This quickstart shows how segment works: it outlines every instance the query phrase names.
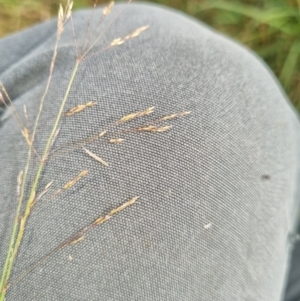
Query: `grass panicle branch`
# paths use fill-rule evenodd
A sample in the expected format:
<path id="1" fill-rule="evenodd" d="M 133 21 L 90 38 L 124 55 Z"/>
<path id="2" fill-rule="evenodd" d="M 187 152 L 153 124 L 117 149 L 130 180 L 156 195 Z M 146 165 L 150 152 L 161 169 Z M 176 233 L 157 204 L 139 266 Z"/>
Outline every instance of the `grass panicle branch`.
<path id="1" fill-rule="evenodd" d="M 119 206 L 113 209 L 107 214 L 99 217 L 90 224 L 84 227 L 75 234 L 70 237 L 63 242 L 39 260 L 25 272 L 15 279 L 11 281 L 11 282 L 6 288 L 6 289 L 10 288 L 20 282 L 25 277 L 39 266 L 44 263 L 52 256 L 59 251 L 68 246 L 71 246 L 83 241 L 85 238 L 85 234 L 97 226 L 104 223 L 109 220 L 115 215 L 119 213 L 128 207 L 133 205 L 141 196 L 136 196 L 125 202 Z"/>

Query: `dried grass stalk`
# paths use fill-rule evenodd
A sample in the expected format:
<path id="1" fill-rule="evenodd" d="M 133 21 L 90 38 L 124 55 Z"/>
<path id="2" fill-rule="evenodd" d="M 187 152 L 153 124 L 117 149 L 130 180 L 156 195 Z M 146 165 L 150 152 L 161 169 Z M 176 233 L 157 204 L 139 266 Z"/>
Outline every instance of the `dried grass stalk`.
<path id="1" fill-rule="evenodd" d="M 142 33 L 144 31 L 149 28 L 149 25 L 141 27 L 140 27 L 130 34 L 125 36 L 126 37 L 121 38 L 121 37 L 115 39 L 108 45 L 111 47 L 120 45 L 124 43 L 128 40 L 132 38 L 136 37 Z"/>
<path id="2" fill-rule="evenodd" d="M 110 139 L 109 142 L 114 144 L 118 144 L 122 143 L 125 139 L 117 138 L 113 139 Z"/>

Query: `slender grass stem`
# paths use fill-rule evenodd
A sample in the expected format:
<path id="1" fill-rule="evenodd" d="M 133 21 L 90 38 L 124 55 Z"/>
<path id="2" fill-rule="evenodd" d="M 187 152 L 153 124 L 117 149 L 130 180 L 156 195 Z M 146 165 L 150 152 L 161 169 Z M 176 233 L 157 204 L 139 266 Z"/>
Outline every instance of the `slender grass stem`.
<path id="1" fill-rule="evenodd" d="M 5 299 L 8 282 L 11 274 L 13 265 L 20 245 L 23 237 L 27 219 L 29 217 L 31 209 L 35 199 L 36 193 L 37 188 L 42 171 L 49 153 L 49 151 L 59 123 L 62 116 L 65 105 L 76 74 L 77 72 L 80 61 L 81 60 L 77 59 L 66 91 L 59 110 L 57 117 L 50 134 L 40 163 L 30 192 L 29 198 L 26 205 L 25 212 L 20 221 L 20 225 L 17 221 L 18 220 L 25 188 L 26 176 L 28 172 L 31 155 L 31 149 L 30 147 L 27 162 L 25 170 L 25 174 L 22 183 L 22 188 L 19 205 L 17 209 L 16 220 L 14 224 L 8 251 L 1 278 L 0 287 L 0 301 L 4 301 Z"/>
<path id="2" fill-rule="evenodd" d="M 11 258 L 17 233 L 17 230 L 19 225 L 19 221 L 18 221 L 22 205 L 22 203 L 24 196 L 26 180 L 30 164 L 32 151 L 31 153 L 31 148 L 29 148 L 28 153 L 27 160 L 25 168 L 24 175 L 22 179 L 21 189 L 20 196 L 16 213 L 11 237 L 7 254 L 1 278 L 0 285 L 0 301 L 3 301 L 5 297 L 6 293 L 4 289 L 6 285 L 9 278 L 8 273 L 8 268 L 11 261 Z"/>

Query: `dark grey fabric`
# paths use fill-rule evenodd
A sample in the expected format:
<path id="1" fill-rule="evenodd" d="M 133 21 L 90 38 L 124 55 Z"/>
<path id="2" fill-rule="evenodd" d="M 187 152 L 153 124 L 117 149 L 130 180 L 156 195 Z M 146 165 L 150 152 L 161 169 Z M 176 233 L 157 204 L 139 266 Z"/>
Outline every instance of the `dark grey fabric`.
<path id="1" fill-rule="evenodd" d="M 299 204 L 300 130 L 297 117 L 275 78 L 261 60 L 248 50 L 189 17 L 163 7 L 146 4 L 131 4 L 116 20 L 94 50 L 100 49 L 115 38 L 126 35 L 141 26 L 150 24 L 150 28 L 138 37 L 112 49 L 94 55 L 82 63 L 69 97 L 65 110 L 89 101 L 96 101 L 98 105 L 70 118 L 63 118 L 55 147 L 99 133 L 124 115 L 155 106 L 154 114 L 130 123 L 131 126 L 177 112 L 192 111 L 191 115 L 164 123 L 174 125 L 170 131 L 156 134 L 136 133 L 113 137 L 126 139 L 122 144 L 117 145 L 96 141 L 85 146 L 109 163 L 109 168 L 97 163 L 80 148 L 50 158 L 43 173 L 38 191 L 53 179 L 52 194 L 81 171 L 88 168 L 89 174 L 71 189 L 48 201 L 46 197 L 37 204 L 30 217 L 12 276 L 12 282 L 37 261 L 71 235 L 94 220 L 132 197 L 139 195 L 140 199 L 131 207 L 89 232 L 83 242 L 64 248 L 8 290 L 6 301 L 53 300 L 103 300 L 218 301 L 248 300 L 272 301 L 281 300 L 287 280 L 289 261 L 296 231 Z M 55 38 L 56 22 L 52 21 L 0 40 L 0 77 L 21 114 L 25 103 L 31 128 L 46 81 Z M 6 109 L 2 116 L 0 135 L 1 196 L 0 203 L 0 268 L 4 262 L 13 220 L 13 210 L 16 206 L 16 179 L 25 162 L 27 148 L 19 129 Z M 53 79 L 46 101 L 35 147 L 41 153 L 68 82 L 74 63 L 74 50 L 70 22 L 63 35 Z M 91 10 L 74 13 L 74 21 L 78 39 L 83 36 Z M 38 161 L 37 157 L 31 168 L 33 177 Z M 103 22 L 103 29 L 113 16 Z M 125 6 L 117 5 L 115 13 Z"/>

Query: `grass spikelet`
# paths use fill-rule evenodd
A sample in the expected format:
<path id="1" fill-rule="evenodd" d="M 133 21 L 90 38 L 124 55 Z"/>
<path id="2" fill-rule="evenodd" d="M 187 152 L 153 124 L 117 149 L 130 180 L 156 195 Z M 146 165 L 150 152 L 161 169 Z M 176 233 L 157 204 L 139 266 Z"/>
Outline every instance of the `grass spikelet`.
<path id="1" fill-rule="evenodd" d="M 70 188 L 74 186 L 80 179 L 88 174 L 88 170 L 84 170 L 77 175 L 79 176 L 77 176 L 73 179 L 64 185 L 63 188 L 65 190 Z"/>
<path id="2" fill-rule="evenodd" d="M 113 138 L 115 139 L 110 139 L 109 142 L 114 144 L 118 144 L 122 143 L 125 139 L 117 138 Z"/>
<path id="3" fill-rule="evenodd" d="M 92 224 L 94 226 L 101 224 L 108 220 L 114 215 L 122 211 L 126 208 L 134 204 L 136 201 L 141 196 L 136 196 L 127 201 L 118 207 L 114 209 L 111 210 L 107 215 L 99 217 L 99 218 L 95 220 Z M 85 229 L 90 229 L 89 227 Z"/>
<path id="4" fill-rule="evenodd" d="M 126 208 L 132 205 L 136 202 L 137 199 L 139 199 L 139 196 L 135 196 L 137 197 L 134 197 L 128 201 L 124 203 L 120 206 L 110 211 L 108 215 L 111 216 L 115 215 L 115 214 L 120 212 L 124 210 Z"/>
<path id="5" fill-rule="evenodd" d="M 91 101 L 89 102 L 85 103 L 87 104 L 78 105 L 75 107 L 71 109 L 67 112 L 64 114 L 67 116 L 71 116 L 75 114 L 76 113 L 78 113 L 85 109 L 89 107 L 92 107 L 96 105 L 98 103 Z"/>
<path id="6" fill-rule="evenodd" d="M 155 107 L 153 106 L 154 107 L 150 107 L 143 111 L 139 113 L 138 117 L 142 117 L 150 114 L 153 113 Z"/>
<path id="7" fill-rule="evenodd" d="M 75 239 L 68 244 L 73 245 L 78 243 L 84 240 L 86 238 L 83 236 L 80 237 Z"/>
<path id="8" fill-rule="evenodd" d="M 179 117 L 185 116 L 190 114 L 192 112 L 188 111 L 185 111 L 180 113 L 176 113 L 169 115 L 165 116 L 160 119 L 160 121 L 164 121 L 173 119 Z"/>
<path id="9" fill-rule="evenodd" d="M 64 14 L 62 4 L 60 3 L 58 14 L 57 32 L 58 36 L 59 34 L 60 36 L 63 31 L 63 24 Z"/>
<path id="10" fill-rule="evenodd" d="M 153 113 L 155 107 L 151 107 L 143 111 L 139 112 L 132 113 L 127 115 L 123 117 L 119 120 L 118 120 L 116 124 L 120 123 L 124 123 L 132 120 L 138 117 L 142 117 L 150 114 Z"/>
<path id="11" fill-rule="evenodd" d="M 104 165 L 105 166 L 109 167 L 107 166 L 109 166 L 107 162 L 106 162 L 95 154 L 90 151 L 87 149 L 83 147 L 83 148 L 86 153 L 97 161 Z"/>
<path id="12" fill-rule="evenodd" d="M 93 226 L 95 226 L 103 223 L 110 219 L 111 217 L 110 215 L 107 215 L 103 216 L 99 218 L 93 222 Z"/>
<path id="13" fill-rule="evenodd" d="M 132 113 L 125 116 L 120 119 L 117 123 L 122 123 L 127 122 L 134 119 L 135 118 L 136 118 L 139 113 L 139 112 L 137 113 Z"/>
<path id="14" fill-rule="evenodd" d="M 66 18 L 65 16 L 66 20 L 67 20 L 71 17 L 73 5 L 73 1 L 70 1 L 68 0 L 65 11 L 66 11 L 65 14 Z"/>
<path id="15" fill-rule="evenodd" d="M 124 43 L 128 40 L 135 37 L 139 36 L 142 32 L 149 28 L 149 25 L 145 26 L 144 26 L 137 29 L 130 34 L 125 36 L 126 37 L 120 38 L 120 37 L 113 40 L 109 45 L 111 47 L 120 45 Z"/>
<path id="16" fill-rule="evenodd" d="M 26 128 L 25 127 L 22 131 L 23 136 L 24 136 L 27 143 L 30 148 L 32 146 L 32 142 L 30 138 L 28 129 Z"/>
<path id="17" fill-rule="evenodd" d="M 114 1 L 111 1 L 108 6 L 103 9 L 103 15 L 106 16 L 109 14 L 110 14 L 111 11 L 115 3 Z"/>
<path id="18" fill-rule="evenodd" d="M 47 193 L 54 181 L 52 181 L 48 183 L 43 190 L 37 197 L 35 201 L 36 202 L 38 201 Z"/>
<path id="19" fill-rule="evenodd" d="M 125 37 L 124 36 L 124 40 L 127 40 L 138 36 L 144 31 L 149 28 L 149 25 L 145 25 L 147 26 L 143 26 L 137 29 L 133 32 Z"/>
<path id="20" fill-rule="evenodd" d="M 113 40 L 110 44 L 110 46 L 115 46 L 120 45 L 126 42 L 125 41 L 125 40 L 121 38 L 117 38 Z"/>
<path id="21" fill-rule="evenodd" d="M 170 126 L 159 127 L 153 130 L 152 132 L 163 132 L 167 131 L 172 128 L 172 125 L 168 125 Z"/>
<path id="22" fill-rule="evenodd" d="M 154 132 L 152 133 L 159 132 L 163 132 L 167 131 L 171 128 L 173 127 L 171 125 L 167 126 L 161 127 L 150 125 L 146 127 L 141 127 L 137 129 L 140 132 Z"/>

